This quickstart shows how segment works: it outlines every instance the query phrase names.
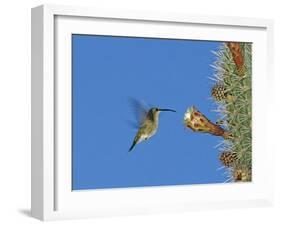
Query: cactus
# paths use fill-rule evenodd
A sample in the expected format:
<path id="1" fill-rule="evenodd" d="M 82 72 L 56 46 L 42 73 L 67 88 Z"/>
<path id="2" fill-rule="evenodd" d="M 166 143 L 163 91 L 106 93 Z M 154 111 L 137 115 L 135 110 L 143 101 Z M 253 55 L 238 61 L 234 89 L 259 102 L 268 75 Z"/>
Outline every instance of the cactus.
<path id="1" fill-rule="evenodd" d="M 217 101 L 222 101 L 226 99 L 227 97 L 226 89 L 225 89 L 224 85 L 219 84 L 215 84 L 212 89 L 211 92 L 212 97 Z"/>
<path id="2" fill-rule="evenodd" d="M 216 55 L 217 59 L 212 66 L 214 69 L 214 74 L 212 80 L 216 81 L 211 93 L 216 92 L 217 87 L 223 87 L 223 91 L 226 93 L 231 93 L 231 98 L 224 98 L 223 102 L 221 97 L 218 100 L 217 95 L 212 95 L 217 107 L 215 110 L 224 122 L 225 128 L 231 135 L 231 139 L 224 139 L 219 146 L 219 150 L 223 152 L 230 150 L 236 153 L 236 158 L 232 161 L 234 161 L 228 169 L 232 172 L 229 173 L 231 181 L 251 181 L 252 157 L 252 134 L 251 130 L 252 126 L 252 108 L 251 81 L 252 69 L 251 64 L 252 45 L 249 43 L 232 43 L 224 43 L 218 51 L 213 53 Z"/>
<path id="3" fill-rule="evenodd" d="M 223 151 L 220 155 L 220 157 L 219 158 L 223 165 L 227 166 L 228 167 L 233 166 L 235 162 L 237 159 L 237 154 L 236 152 L 228 151 Z"/>
<path id="4" fill-rule="evenodd" d="M 214 85 L 211 91 L 211 94 L 214 99 L 219 102 L 229 100 L 227 101 L 232 101 L 233 97 L 226 89 L 224 85 L 218 83 Z"/>

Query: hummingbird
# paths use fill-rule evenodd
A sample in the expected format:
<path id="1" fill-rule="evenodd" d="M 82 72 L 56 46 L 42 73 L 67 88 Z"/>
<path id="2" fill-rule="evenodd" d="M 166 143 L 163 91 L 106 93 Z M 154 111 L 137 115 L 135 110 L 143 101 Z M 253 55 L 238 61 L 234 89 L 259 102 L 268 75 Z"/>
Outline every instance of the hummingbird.
<path id="1" fill-rule="evenodd" d="M 137 134 L 136 134 L 133 142 L 129 150 L 129 152 L 133 150 L 134 146 L 139 143 L 152 137 L 157 132 L 158 126 L 159 116 L 160 112 L 168 111 L 172 112 L 176 112 L 175 110 L 163 108 L 154 107 L 147 110 L 137 102 L 136 101 L 137 106 L 135 106 L 139 108 L 138 111 L 141 112 L 142 117 L 139 121 L 139 124 Z"/>

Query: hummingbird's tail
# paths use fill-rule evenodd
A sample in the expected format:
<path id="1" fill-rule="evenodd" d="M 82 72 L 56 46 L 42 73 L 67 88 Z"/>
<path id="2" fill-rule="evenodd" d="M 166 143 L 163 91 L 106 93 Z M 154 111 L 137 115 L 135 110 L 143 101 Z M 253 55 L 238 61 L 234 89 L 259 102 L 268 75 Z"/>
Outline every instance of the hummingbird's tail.
<path id="1" fill-rule="evenodd" d="M 137 144 L 137 140 L 135 138 L 129 150 L 129 152 L 131 152 L 136 144 Z"/>

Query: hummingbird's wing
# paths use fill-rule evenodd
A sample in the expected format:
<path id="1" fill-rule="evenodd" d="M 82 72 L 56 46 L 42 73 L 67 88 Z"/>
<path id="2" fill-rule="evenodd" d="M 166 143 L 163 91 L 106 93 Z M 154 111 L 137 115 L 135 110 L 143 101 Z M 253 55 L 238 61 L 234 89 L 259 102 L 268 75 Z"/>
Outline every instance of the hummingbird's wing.
<path id="1" fill-rule="evenodd" d="M 147 114 L 148 110 L 147 111 L 148 108 L 145 102 L 144 101 L 140 101 L 133 98 L 130 98 L 129 100 L 130 106 L 132 110 L 134 115 L 135 115 L 136 122 L 136 126 L 138 127 L 142 125 L 143 121 L 144 121 Z"/>

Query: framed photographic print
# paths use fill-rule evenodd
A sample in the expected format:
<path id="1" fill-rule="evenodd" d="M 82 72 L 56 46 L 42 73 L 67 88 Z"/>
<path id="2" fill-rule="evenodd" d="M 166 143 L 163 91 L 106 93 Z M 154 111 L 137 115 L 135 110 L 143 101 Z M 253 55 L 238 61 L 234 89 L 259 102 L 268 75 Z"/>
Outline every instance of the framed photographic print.
<path id="1" fill-rule="evenodd" d="M 136 214 L 171 211 L 183 211 L 191 209 L 218 208 L 267 205 L 272 202 L 272 179 L 268 176 L 272 170 L 272 152 L 266 142 L 266 117 L 272 74 L 272 21 L 260 19 L 186 15 L 156 14 L 152 12 L 131 12 L 109 11 L 75 7 L 45 5 L 32 9 L 32 216 L 43 220 Z"/>

